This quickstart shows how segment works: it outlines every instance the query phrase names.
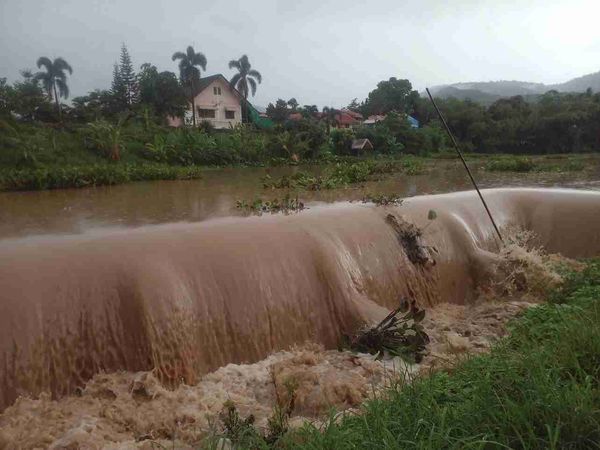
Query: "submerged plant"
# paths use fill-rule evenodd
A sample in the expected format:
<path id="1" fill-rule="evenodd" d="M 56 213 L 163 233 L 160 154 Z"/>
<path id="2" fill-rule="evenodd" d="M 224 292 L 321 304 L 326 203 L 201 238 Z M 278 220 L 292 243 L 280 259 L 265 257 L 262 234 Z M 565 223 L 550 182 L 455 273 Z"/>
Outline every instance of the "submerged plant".
<path id="1" fill-rule="evenodd" d="M 401 301 L 401 305 L 390 313 L 378 324 L 374 327 L 362 330 L 354 335 L 344 337 L 344 346 L 354 351 L 368 353 L 376 355 L 378 359 L 386 355 L 399 356 L 406 360 L 417 363 L 422 360 L 424 351 L 430 340 L 423 328 L 421 323 L 425 316 L 425 311 L 418 308 L 414 301 Z"/>
<path id="2" fill-rule="evenodd" d="M 251 414 L 245 418 L 240 417 L 240 416 L 235 405 L 230 399 L 223 404 L 223 409 L 219 415 L 219 418 L 223 424 L 225 437 L 235 444 L 250 438 L 256 438 L 260 436 L 254 426 L 255 417 Z"/>
<path id="3" fill-rule="evenodd" d="M 240 209 L 256 215 L 261 215 L 268 212 L 272 214 L 282 212 L 286 214 L 293 212 L 298 212 L 304 210 L 305 206 L 303 202 L 299 201 L 298 197 L 292 197 L 288 194 L 280 201 L 276 198 L 272 200 L 265 200 L 258 198 L 251 202 L 240 200 L 236 201 L 236 207 Z"/>
<path id="4" fill-rule="evenodd" d="M 402 166 L 403 172 L 407 175 L 422 175 L 427 171 L 425 166 L 422 161 L 414 158 L 405 158 L 402 162 Z"/>
<path id="5" fill-rule="evenodd" d="M 495 159 L 490 161 L 485 165 L 485 169 L 489 171 L 500 171 L 523 172 L 530 172 L 536 168 L 536 164 L 532 159 L 525 157 L 510 157 L 506 158 Z"/>
<path id="6" fill-rule="evenodd" d="M 271 448 L 275 447 L 277 443 L 289 430 L 289 422 L 293 409 L 297 384 L 291 383 L 287 386 L 288 392 L 287 400 L 283 406 L 278 404 L 273 410 L 272 414 L 267 421 L 267 428 L 264 432 L 258 429 L 255 425 L 255 417 L 251 414 L 245 418 L 241 417 L 234 403 L 229 400 L 224 403 L 223 409 L 219 415 L 219 418 L 223 425 L 223 434 L 221 436 L 233 444 L 233 448 Z"/>
<path id="7" fill-rule="evenodd" d="M 373 203 L 378 206 L 382 206 L 395 205 L 400 206 L 403 202 L 403 200 L 399 194 L 367 194 L 362 201 L 364 203 Z"/>
<path id="8" fill-rule="evenodd" d="M 355 163 L 340 162 L 329 168 L 321 176 L 314 176 L 305 172 L 299 171 L 292 175 L 284 175 L 277 179 L 272 179 L 270 175 L 267 175 L 261 179 L 264 188 L 278 189 L 285 188 L 290 188 L 294 189 L 299 188 L 316 191 L 326 189 L 333 189 L 377 179 L 379 175 L 394 173 L 402 169 L 396 162 L 389 162 L 363 161 Z"/>

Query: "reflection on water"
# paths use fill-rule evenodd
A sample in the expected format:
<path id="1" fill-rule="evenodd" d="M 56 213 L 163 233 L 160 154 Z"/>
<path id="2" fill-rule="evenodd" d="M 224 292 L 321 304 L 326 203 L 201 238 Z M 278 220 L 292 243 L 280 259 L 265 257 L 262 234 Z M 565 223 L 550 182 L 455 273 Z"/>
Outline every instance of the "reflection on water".
<path id="1" fill-rule="evenodd" d="M 258 197 L 269 199 L 285 196 L 285 190 L 263 190 L 260 178 L 268 172 L 275 177 L 299 169 L 285 167 L 281 168 L 248 168 L 207 170 L 203 179 L 190 181 L 165 181 L 143 182 L 117 186 L 33 192 L 9 193 L 0 193 L 0 238 L 18 237 L 36 234 L 61 233 L 78 233 L 92 228 L 108 226 L 133 226 L 182 221 L 199 221 L 214 217 L 242 214 L 235 207 L 236 200 L 252 200 Z M 300 191 L 299 198 L 309 205 L 316 202 L 332 202 L 342 200 L 360 200 L 368 193 L 399 194 L 406 197 L 423 194 L 439 193 L 472 189 L 463 168 L 453 161 L 439 161 L 427 174 L 415 176 L 396 174 L 381 181 L 340 189 L 316 192 Z M 537 186 L 600 189 L 600 172 L 543 173 L 493 173 L 479 170 L 476 164 L 472 164 L 481 187 Z M 318 171 L 318 167 L 303 170 Z"/>

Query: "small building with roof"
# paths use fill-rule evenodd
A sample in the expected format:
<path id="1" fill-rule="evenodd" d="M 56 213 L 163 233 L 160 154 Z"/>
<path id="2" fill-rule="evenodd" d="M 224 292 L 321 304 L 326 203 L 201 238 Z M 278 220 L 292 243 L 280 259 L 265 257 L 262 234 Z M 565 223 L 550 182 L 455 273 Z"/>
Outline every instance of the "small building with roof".
<path id="1" fill-rule="evenodd" d="M 358 154 L 373 150 L 373 146 L 369 139 L 364 138 L 362 139 L 354 139 L 352 142 L 351 148 L 353 153 Z"/>
<path id="2" fill-rule="evenodd" d="M 346 112 L 342 111 L 335 115 L 335 121 L 333 125 L 334 128 L 351 128 L 360 124 L 362 122 Z"/>
<path id="3" fill-rule="evenodd" d="M 244 99 L 240 92 L 232 86 L 226 78 L 221 74 L 218 74 L 198 79 L 194 87 L 194 101 L 197 125 L 204 121 L 209 122 L 216 129 L 231 128 L 238 124 L 242 123 L 242 105 Z M 184 125 L 193 123 L 191 104 L 189 109 L 186 113 L 184 118 L 178 117 L 170 117 L 168 120 L 170 126 L 179 127 Z"/>
<path id="4" fill-rule="evenodd" d="M 362 122 L 365 125 L 370 126 L 382 121 L 386 118 L 386 115 L 372 115 Z M 405 117 L 410 127 L 415 129 L 419 128 L 419 121 L 415 118 L 409 115 L 404 114 Z"/>
<path id="5" fill-rule="evenodd" d="M 349 115 L 358 121 L 362 122 L 364 118 L 362 114 L 358 112 L 354 111 L 351 110 L 346 108 L 342 108 L 341 111 L 341 112 Z"/>

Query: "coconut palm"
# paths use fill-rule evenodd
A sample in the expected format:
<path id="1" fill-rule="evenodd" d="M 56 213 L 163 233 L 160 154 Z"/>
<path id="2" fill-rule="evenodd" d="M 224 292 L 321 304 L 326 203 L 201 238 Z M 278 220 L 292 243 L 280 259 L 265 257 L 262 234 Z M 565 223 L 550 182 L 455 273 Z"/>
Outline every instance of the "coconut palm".
<path id="1" fill-rule="evenodd" d="M 207 60 L 204 54 L 200 52 L 196 53 L 192 46 L 188 46 L 186 52 L 177 52 L 172 55 L 172 60 L 174 61 L 179 60 L 179 69 L 181 82 L 189 85 L 191 101 L 193 125 L 196 126 L 196 115 L 194 99 L 194 89 L 196 81 L 200 79 L 200 71 L 199 67 L 206 71 Z"/>
<path id="2" fill-rule="evenodd" d="M 68 98 L 69 90 L 67 83 L 67 78 L 66 71 L 72 74 L 72 67 L 61 57 L 55 58 L 53 62 L 47 57 L 40 57 L 37 61 L 37 67 L 40 68 L 44 67 L 45 71 L 40 71 L 33 75 L 34 81 L 41 82 L 49 97 L 54 98 L 60 119 L 62 119 L 62 114 L 60 104 L 59 97 Z"/>
<path id="3" fill-rule="evenodd" d="M 257 81 L 259 85 L 262 81 L 262 75 L 257 71 L 252 68 L 247 55 L 244 55 L 237 60 L 231 60 L 229 63 L 229 69 L 236 69 L 239 71 L 231 78 L 230 82 L 244 97 L 244 106 L 246 109 L 246 105 L 249 92 L 254 96 L 257 88 Z"/>

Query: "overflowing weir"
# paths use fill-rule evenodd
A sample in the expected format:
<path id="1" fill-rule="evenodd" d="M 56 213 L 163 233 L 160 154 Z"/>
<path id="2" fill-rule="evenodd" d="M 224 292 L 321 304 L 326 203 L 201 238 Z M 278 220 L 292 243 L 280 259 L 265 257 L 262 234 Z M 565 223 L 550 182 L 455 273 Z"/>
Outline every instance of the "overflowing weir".
<path id="1" fill-rule="evenodd" d="M 300 214 L 226 219 L 97 232 L 81 235 L 0 241 L 0 411 L 22 394 L 35 396 L 47 390 L 56 398 L 74 392 L 97 372 L 152 370 L 166 386 L 196 382 L 201 375 L 230 362 L 253 362 L 297 342 L 312 341 L 334 348 L 342 335 L 363 324 L 380 318 L 402 298 L 413 298 L 424 308 L 441 302 L 469 303 L 482 276 L 490 254 L 498 249 L 491 223 L 474 192 L 409 198 L 402 206 L 384 207 L 345 203 L 313 208 Z M 574 190 L 497 189 L 482 191 L 500 227 L 513 225 L 532 230 L 546 250 L 574 257 L 600 255 L 600 193 Z M 423 232 L 416 240 L 413 225 Z"/>

